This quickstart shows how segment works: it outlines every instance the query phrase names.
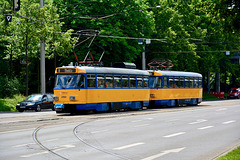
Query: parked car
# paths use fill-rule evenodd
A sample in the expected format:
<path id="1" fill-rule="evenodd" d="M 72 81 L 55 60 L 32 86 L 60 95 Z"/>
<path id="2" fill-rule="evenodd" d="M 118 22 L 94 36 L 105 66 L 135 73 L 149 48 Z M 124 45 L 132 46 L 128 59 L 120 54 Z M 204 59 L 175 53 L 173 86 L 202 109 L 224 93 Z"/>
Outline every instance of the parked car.
<path id="1" fill-rule="evenodd" d="M 25 110 L 35 110 L 37 112 L 41 111 L 41 109 L 50 109 L 54 110 L 53 98 L 53 94 L 33 94 L 29 96 L 26 99 L 21 102 L 20 102 L 16 105 L 16 109 L 20 112 L 23 112 Z"/>
<path id="2" fill-rule="evenodd" d="M 228 93 L 228 98 L 236 98 L 240 99 L 240 88 L 231 88 L 229 92 Z"/>

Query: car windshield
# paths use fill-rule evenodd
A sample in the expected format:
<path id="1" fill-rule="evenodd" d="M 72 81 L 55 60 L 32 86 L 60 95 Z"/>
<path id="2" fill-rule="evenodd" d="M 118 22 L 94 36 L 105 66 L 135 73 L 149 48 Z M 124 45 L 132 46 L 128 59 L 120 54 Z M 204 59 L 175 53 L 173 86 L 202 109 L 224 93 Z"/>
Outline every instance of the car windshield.
<path id="1" fill-rule="evenodd" d="M 72 74 L 61 75 L 63 74 L 59 75 L 57 75 L 55 84 L 55 88 L 67 89 L 84 88 L 85 83 L 85 79 L 84 75 L 80 75 L 79 73 L 78 75 Z"/>
<path id="2" fill-rule="evenodd" d="M 40 101 L 42 97 L 42 95 L 32 95 L 28 96 L 25 100 L 26 101 Z"/>
<path id="3" fill-rule="evenodd" d="M 237 92 L 239 91 L 236 89 L 232 89 L 231 88 L 230 93 Z"/>

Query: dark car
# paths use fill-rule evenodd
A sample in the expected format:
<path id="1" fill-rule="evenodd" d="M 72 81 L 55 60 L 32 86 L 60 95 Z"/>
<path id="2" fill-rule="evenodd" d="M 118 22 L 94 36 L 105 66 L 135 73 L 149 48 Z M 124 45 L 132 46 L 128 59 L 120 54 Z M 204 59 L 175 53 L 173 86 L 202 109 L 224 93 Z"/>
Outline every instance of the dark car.
<path id="1" fill-rule="evenodd" d="M 240 99 L 240 88 L 231 88 L 229 92 L 228 93 L 228 98 L 236 98 Z"/>
<path id="2" fill-rule="evenodd" d="M 16 107 L 16 108 L 19 112 L 23 112 L 25 110 L 35 110 L 37 112 L 41 111 L 41 109 L 50 109 L 54 110 L 53 98 L 53 94 L 34 94 L 29 96 L 23 101 L 18 103 Z"/>

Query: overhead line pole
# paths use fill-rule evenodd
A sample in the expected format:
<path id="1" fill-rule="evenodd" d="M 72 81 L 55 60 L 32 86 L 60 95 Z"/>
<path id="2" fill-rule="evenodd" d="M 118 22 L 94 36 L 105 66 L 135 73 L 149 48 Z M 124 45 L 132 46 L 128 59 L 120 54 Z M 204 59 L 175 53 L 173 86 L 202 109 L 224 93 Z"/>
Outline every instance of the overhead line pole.
<path id="1" fill-rule="evenodd" d="M 40 46 L 40 71 L 41 87 L 41 92 L 42 94 L 46 93 L 46 88 L 45 79 L 46 81 L 45 74 L 45 41 L 41 39 Z M 40 0 L 40 8 L 43 8 L 44 6 L 44 0 Z"/>

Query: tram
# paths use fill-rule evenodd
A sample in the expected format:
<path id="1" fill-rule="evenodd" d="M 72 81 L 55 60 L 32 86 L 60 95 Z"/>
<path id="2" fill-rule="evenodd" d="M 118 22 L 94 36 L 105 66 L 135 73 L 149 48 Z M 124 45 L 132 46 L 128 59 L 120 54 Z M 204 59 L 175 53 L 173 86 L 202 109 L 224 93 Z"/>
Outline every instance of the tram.
<path id="1" fill-rule="evenodd" d="M 198 73 L 189 72 L 169 71 L 149 71 L 150 77 L 150 99 L 151 105 L 158 106 L 164 105 L 171 106 L 193 105 L 196 105 L 202 102 L 202 91 L 203 93 L 202 84 L 202 75 Z"/>
<path id="2" fill-rule="evenodd" d="M 54 101 L 56 113 L 75 113 L 79 111 L 89 110 L 102 111 L 109 111 L 125 109 L 131 109 L 136 110 L 146 108 L 150 105 L 158 106 L 165 105 L 170 106 L 185 105 L 183 104 L 196 105 L 202 101 L 202 75 L 198 73 L 171 71 L 161 71 L 130 69 L 122 68 L 100 67 L 74 66 L 65 66 L 56 68 L 56 73 L 54 93 Z"/>
<path id="3" fill-rule="evenodd" d="M 98 67 L 80 67 L 69 66 L 65 67 L 60 67 L 56 69 L 56 78 L 54 91 L 55 109 L 57 113 L 65 112 L 70 113 L 74 113 L 78 111 L 86 110 L 107 111 L 125 109 L 139 109 L 149 105 L 150 92 L 149 85 L 149 73 L 145 71 L 133 69 L 116 68 Z"/>

